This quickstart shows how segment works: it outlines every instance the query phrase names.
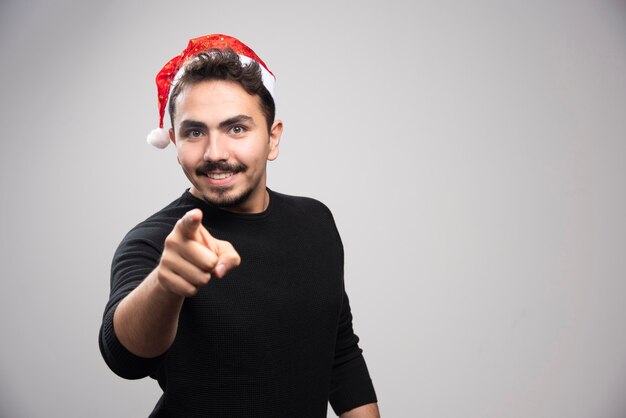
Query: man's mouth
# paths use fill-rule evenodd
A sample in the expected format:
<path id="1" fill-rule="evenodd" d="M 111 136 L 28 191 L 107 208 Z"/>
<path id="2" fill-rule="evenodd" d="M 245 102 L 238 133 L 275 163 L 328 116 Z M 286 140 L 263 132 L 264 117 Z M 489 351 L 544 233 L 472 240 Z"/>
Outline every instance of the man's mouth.
<path id="1" fill-rule="evenodd" d="M 221 180 L 225 179 L 234 175 L 234 173 L 232 172 L 222 172 L 220 173 L 206 173 L 206 176 L 214 180 Z"/>
<path id="2" fill-rule="evenodd" d="M 222 161 L 216 162 L 208 162 L 201 166 L 196 169 L 196 175 L 200 176 L 203 175 L 213 180 L 223 180 L 228 178 L 238 173 L 242 172 L 246 170 L 246 166 L 242 164 L 230 164 L 226 162 Z"/>

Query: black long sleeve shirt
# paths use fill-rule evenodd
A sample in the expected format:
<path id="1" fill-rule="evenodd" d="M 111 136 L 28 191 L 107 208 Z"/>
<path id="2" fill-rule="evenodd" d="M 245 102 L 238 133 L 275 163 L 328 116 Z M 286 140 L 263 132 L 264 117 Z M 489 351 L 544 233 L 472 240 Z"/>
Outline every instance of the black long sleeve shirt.
<path id="1" fill-rule="evenodd" d="M 328 401 L 337 414 L 368 403 L 376 402 L 376 395 L 352 325 L 352 318 L 343 280 L 343 247 L 331 213 L 323 204 L 312 199 L 289 196 L 270 191 L 270 205 L 260 214 L 237 214 L 217 209 L 196 198 L 187 191 L 178 199 L 131 230 L 117 248 L 112 265 L 110 298 L 106 306 L 100 334 L 100 348 L 105 361 L 114 372 L 123 377 L 133 379 L 149 376 L 156 378 L 164 392 L 151 417 L 300 417 L 325 417 Z M 186 299 L 181 310 L 178 331 L 174 343 L 164 355 L 151 359 L 136 357 L 117 340 L 113 327 L 113 314 L 119 302 L 138 285 L 158 264 L 166 237 L 178 219 L 194 207 L 203 210 L 203 224 L 215 238 L 230 241 L 241 257 L 241 265 L 221 280 L 212 280 L 193 297 Z"/>

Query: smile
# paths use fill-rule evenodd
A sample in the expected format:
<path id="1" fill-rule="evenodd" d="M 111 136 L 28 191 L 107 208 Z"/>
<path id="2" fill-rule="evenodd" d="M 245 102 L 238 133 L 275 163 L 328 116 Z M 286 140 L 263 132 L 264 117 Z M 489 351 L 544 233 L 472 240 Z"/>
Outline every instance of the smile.
<path id="1" fill-rule="evenodd" d="M 206 174 L 210 179 L 219 180 L 225 179 L 230 177 L 234 175 L 234 173 L 232 172 L 228 172 L 224 173 L 208 173 Z"/>

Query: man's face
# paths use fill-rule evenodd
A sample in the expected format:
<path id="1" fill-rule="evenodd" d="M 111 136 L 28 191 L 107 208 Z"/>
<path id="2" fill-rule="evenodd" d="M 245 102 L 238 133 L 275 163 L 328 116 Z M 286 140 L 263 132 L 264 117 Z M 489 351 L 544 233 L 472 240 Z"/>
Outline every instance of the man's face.
<path id="1" fill-rule="evenodd" d="M 259 97 L 248 94 L 238 83 L 226 81 L 213 80 L 201 82 L 185 88 L 176 99 L 174 125 L 169 137 L 176 143 L 178 160 L 188 178 L 192 184 L 191 191 L 193 195 L 214 205 L 234 212 L 257 213 L 262 211 L 266 208 L 268 196 L 266 190 L 266 161 L 275 159 L 278 155 L 278 146 L 282 130 L 282 123 L 276 120 L 268 133 L 265 116 L 261 110 Z"/>

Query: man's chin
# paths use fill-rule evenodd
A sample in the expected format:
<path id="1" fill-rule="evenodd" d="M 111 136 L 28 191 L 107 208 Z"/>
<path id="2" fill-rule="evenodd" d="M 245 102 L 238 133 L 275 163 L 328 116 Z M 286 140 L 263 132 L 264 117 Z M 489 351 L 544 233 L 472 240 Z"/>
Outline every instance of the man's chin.
<path id="1" fill-rule="evenodd" d="M 238 194 L 232 191 L 219 190 L 221 191 L 210 193 L 202 193 L 201 198 L 206 202 L 212 206 L 227 210 L 239 207 L 245 204 L 249 198 L 251 194 L 251 190 L 246 191 Z"/>

